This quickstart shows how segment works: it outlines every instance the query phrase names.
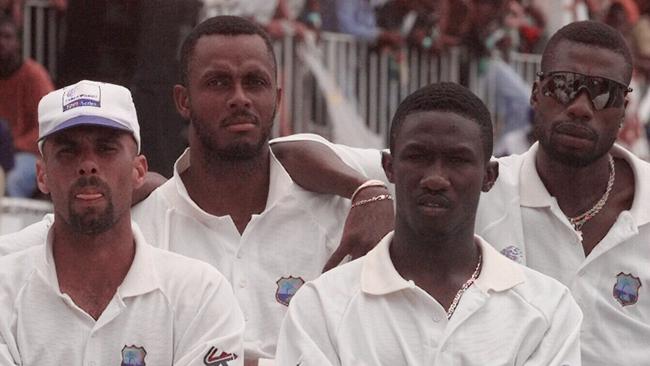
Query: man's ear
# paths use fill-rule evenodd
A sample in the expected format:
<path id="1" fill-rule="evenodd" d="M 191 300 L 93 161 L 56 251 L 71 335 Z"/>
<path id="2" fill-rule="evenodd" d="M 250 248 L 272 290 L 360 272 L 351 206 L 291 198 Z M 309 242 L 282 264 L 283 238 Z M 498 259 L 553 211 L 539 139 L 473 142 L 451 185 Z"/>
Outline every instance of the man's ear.
<path id="1" fill-rule="evenodd" d="M 133 160 L 133 188 L 135 189 L 139 188 L 144 184 L 146 175 L 148 170 L 148 164 L 145 155 L 136 155 Z"/>
<path id="2" fill-rule="evenodd" d="M 538 96 L 537 94 L 539 90 L 539 81 L 535 81 L 533 84 L 531 92 L 530 101 L 530 105 L 533 107 L 535 107 L 538 101 Z"/>
<path id="3" fill-rule="evenodd" d="M 277 88 L 276 105 L 276 111 L 280 111 L 281 109 L 280 110 L 283 94 L 283 89 L 279 87 Z"/>
<path id="4" fill-rule="evenodd" d="M 37 184 L 40 191 L 45 194 L 49 194 L 50 193 L 47 182 L 47 175 L 45 167 L 45 162 L 41 156 L 36 163 L 36 174 Z"/>
<path id="5" fill-rule="evenodd" d="M 492 160 L 488 162 L 483 180 L 482 188 L 482 192 L 488 192 L 492 188 L 498 177 L 499 173 L 499 165 L 497 161 Z"/>
<path id="6" fill-rule="evenodd" d="M 190 120 L 191 113 L 190 112 L 190 104 L 189 95 L 185 86 L 179 84 L 175 84 L 173 90 L 173 95 L 176 108 L 180 115 L 186 120 Z"/>
<path id="7" fill-rule="evenodd" d="M 382 166 L 386 175 L 387 179 L 388 177 L 389 182 L 394 184 L 393 163 L 393 158 L 390 152 L 384 151 L 381 152 L 382 158 Z"/>

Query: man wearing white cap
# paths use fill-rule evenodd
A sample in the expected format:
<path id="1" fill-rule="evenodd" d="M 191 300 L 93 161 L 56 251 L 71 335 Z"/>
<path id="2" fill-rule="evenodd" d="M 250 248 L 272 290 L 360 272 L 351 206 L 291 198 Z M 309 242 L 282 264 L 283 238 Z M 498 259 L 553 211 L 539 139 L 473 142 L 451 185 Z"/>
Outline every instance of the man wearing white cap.
<path id="1" fill-rule="evenodd" d="M 147 169 L 146 159 L 139 154 L 140 144 L 139 126 L 130 92 L 121 86 L 82 80 L 76 84 L 53 92 L 44 97 L 39 104 L 39 148 L 42 155 L 37 164 L 37 181 L 40 190 L 52 197 L 55 220 L 48 232 L 45 243 L 0 259 L 0 365 L 64 364 L 69 365 L 212 365 L 229 366 L 242 364 L 243 317 L 227 280 L 212 266 L 149 246 L 130 216 L 132 190 L 142 185 Z"/>

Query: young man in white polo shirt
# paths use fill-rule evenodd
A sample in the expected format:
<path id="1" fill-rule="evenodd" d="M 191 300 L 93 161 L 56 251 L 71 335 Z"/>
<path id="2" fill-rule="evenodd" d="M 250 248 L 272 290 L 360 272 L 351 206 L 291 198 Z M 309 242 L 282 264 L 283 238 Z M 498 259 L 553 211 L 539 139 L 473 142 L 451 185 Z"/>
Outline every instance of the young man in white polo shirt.
<path id="1" fill-rule="evenodd" d="M 38 365 L 43 363 L 61 365 L 209 365 L 230 366 L 243 364 L 243 317 L 227 280 L 211 265 L 149 246 L 131 218 L 130 211 L 132 190 L 142 184 L 147 168 L 146 159 L 139 154 L 140 138 L 135 108 L 128 90 L 116 85 L 86 81 L 47 94 L 39 103 L 39 146 L 42 156 L 37 165 L 38 188 L 52 197 L 55 219 L 43 244 L 0 258 L 0 365 Z"/>
<path id="2" fill-rule="evenodd" d="M 617 31 L 599 22 L 577 22 L 565 27 L 551 38 L 543 55 L 541 78 L 534 85 L 531 100 L 535 115 L 535 132 L 540 140 L 528 152 L 499 159 L 499 177 L 492 190 L 482 195 L 477 214 L 476 231 L 509 258 L 557 279 L 570 288 L 585 317 L 581 339 L 584 364 L 588 365 L 647 364 L 650 314 L 650 253 L 647 249 L 650 242 L 650 166 L 614 142 L 623 120 L 632 66 L 632 57 L 624 39 Z M 308 142 L 285 144 L 283 150 L 297 147 L 301 158 L 282 161 L 296 181 L 318 191 L 356 184 L 345 177 L 354 175 L 348 171 L 335 178 L 331 172 L 350 170 L 345 166 L 318 168 L 328 174 L 317 174 L 315 164 L 337 160 L 309 154 L 323 146 L 310 147 Z M 371 171 L 380 165 L 377 151 L 366 151 L 330 144 L 314 136 L 292 136 L 293 140 L 306 138 L 328 144 L 351 166 L 365 165 L 365 171 Z M 368 225 L 356 220 L 350 223 L 360 233 Z M 278 155 L 295 155 L 287 150 Z"/>
<path id="3" fill-rule="evenodd" d="M 497 175 L 497 163 L 489 161 L 492 151 L 492 126 L 489 113 L 480 100 L 465 88 L 451 82 L 426 86 L 407 97 L 399 106 L 391 126 L 390 154 L 384 161 L 384 168 L 396 191 L 395 231 L 387 236 L 364 257 L 330 271 L 304 286 L 293 299 L 281 329 L 276 362 L 281 365 L 485 365 L 579 365 L 581 312 L 566 287 L 555 280 L 508 260 L 480 238 L 474 235 L 474 221 L 480 193 L 490 189 Z"/>

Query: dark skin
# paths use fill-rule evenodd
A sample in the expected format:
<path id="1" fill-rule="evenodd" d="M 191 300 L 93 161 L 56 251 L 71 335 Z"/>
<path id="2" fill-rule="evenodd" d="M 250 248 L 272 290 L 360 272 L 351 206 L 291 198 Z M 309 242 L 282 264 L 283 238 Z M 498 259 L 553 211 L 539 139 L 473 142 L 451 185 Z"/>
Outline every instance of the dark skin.
<path id="1" fill-rule="evenodd" d="M 43 146 L 43 158 L 37 162 L 37 180 L 39 188 L 43 193 L 50 194 L 54 205 L 55 219 L 53 226 L 53 254 L 60 291 L 71 297 L 74 303 L 95 319 L 99 318 L 122 282 L 131 266 L 135 253 L 135 245 L 131 225 L 130 210 L 132 190 L 142 185 L 147 167 L 145 158 L 137 153 L 135 142 L 129 134 L 101 127 L 76 127 L 58 133 L 46 139 Z M 85 224 L 97 219 L 109 206 L 113 206 L 113 213 L 104 229 L 92 231 L 75 226 L 71 217 L 78 214 Z M 82 187 L 75 185 L 80 179 L 91 177 L 103 183 L 98 185 L 90 184 Z"/>
<path id="2" fill-rule="evenodd" d="M 567 217 L 574 217 L 590 209 L 602 196 L 606 189 L 609 173 L 609 166 L 607 153 L 611 148 L 623 121 L 625 106 L 595 110 L 587 92 L 581 92 L 576 99 L 565 106 L 548 96 L 542 95 L 540 82 L 535 82 L 530 102 L 536 112 L 535 123 L 535 130 L 548 144 L 541 143 L 536 158 L 537 171 L 548 192 L 557 199 L 559 206 Z M 623 56 L 608 50 L 574 43 L 562 40 L 556 47 L 555 55 L 544 72 L 556 70 L 579 72 L 583 74 L 604 77 L 615 80 L 627 85 L 626 76 L 629 72 Z M 622 211 L 630 209 L 633 201 L 635 185 L 632 169 L 624 160 L 616 158 L 615 163 L 615 181 L 607 203 L 602 210 L 582 227 L 583 245 L 584 252 L 587 256 L 606 235 Z M 589 131 L 588 137 L 582 138 L 565 134 L 558 128 L 561 124 L 568 125 L 584 131 Z"/>
<path id="3" fill-rule="evenodd" d="M 189 65 L 188 86 L 175 85 L 174 95 L 178 111 L 185 119 L 192 120 L 189 133 L 189 142 L 191 147 L 190 166 L 181 176 L 190 196 L 204 211 L 216 216 L 230 216 L 239 232 L 243 233 L 253 214 L 264 212 L 268 195 L 270 166 L 267 140 L 276 110 L 279 104 L 281 92 L 275 83 L 273 62 L 261 37 L 253 35 L 225 36 L 212 35 L 200 37 Z M 261 144 L 260 149 L 246 158 L 235 160 L 224 158 L 218 150 L 226 150 L 233 145 L 254 146 Z M 246 112 L 248 117 L 236 117 L 242 111 Z"/>
<path id="4" fill-rule="evenodd" d="M 479 250 L 474 238 L 474 222 L 480 193 L 489 191 L 497 176 L 497 163 L 488 161 L 483 150 L 480 128 L 477 123 L 463 116 L 448 112 L 429 111 L 411 114 L 407 116 L 395 140 L 392 154 L 384 159 L 383 164 L 389 180 L 396 186 L 396 214 L 394 235 L 390 249 L 391 258 L 396 269 L 404 279 L 411 280 L 437 300 L 445 309 L 449 308 L 458 291 L 476 269 L 479 257 Z"/>

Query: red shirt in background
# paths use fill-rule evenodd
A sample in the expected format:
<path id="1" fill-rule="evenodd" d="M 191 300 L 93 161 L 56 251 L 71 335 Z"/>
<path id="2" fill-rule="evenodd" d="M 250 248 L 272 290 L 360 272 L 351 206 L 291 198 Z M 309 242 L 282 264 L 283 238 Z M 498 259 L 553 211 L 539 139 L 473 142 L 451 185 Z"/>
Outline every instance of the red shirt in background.
<path id="1" fill-rule="evenodd" d="M 37 141 L 38 137 L 38 103 L 43 96 L 55 89 L 48 73 L 42 66 L 33 60 L 29 59 L 24 61 L 22 66 L 12 75 L 6 79 L 0 79 L 0 118 L 5 119 L 11 128 L 15 151 L 38 153 Z"/>

